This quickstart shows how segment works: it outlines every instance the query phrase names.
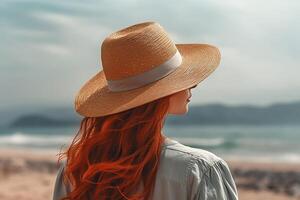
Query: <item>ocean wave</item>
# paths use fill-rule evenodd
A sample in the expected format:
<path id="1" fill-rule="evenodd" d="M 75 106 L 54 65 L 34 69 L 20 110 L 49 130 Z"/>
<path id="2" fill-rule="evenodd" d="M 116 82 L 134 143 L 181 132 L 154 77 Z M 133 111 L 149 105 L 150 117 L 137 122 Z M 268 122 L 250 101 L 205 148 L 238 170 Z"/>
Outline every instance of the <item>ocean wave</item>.
<path id="1" fill-rule="evenodd" d="M 300 153 L 288 152 L 284 153 L 276 154 L 270 154 L 252 155 L 246 155 L 242 154 L 234 155 L 225 154 L 221 156 L 227 160 L 235 161 L 234 160 L 238 161 L 255 162 L 260 162 L 265 163 L 263 162 L 276 163 L 300 163 Z"/>
<path id="2" fill-rule="evenodd" d="M 227 140 L 224 138 L 219 137 L 217 138 L 205 138 L 187 137 L 172 137 L 173 139 L 178 141 L 183 144 L 186 145 L 197 148 L 212 149 L 229 149 L 236 148 L 238 145 L 239 144 L 235 141 L 231 140 Z"/>
<path id="3" fill-rule="evenodd" d="M 293 140 L 293 141 L 274 139 L 266 140 L 250 138 L 237 138 L 215 137 L 210 138 L 192 137 L 173 137 L 169 137 L 185 145 L 197 148 L 209 150 L 210 151 L 225 156 L 233 158 L 236 156 L 238 160 L 245 158 L 248 160 L 259 161 L 275 161 L 277 160 L 291 162 L 296 162 L 300 161 L 300 152 L 298 146 L 298 141 Z M 33 134 L 17 131 L 10 134 L 0 134 L 0 147 L 9 148 L 15 148 L 52 149 L 57 149 L 65 145 L 70 144 L 74 135 L 70 134 L 60 134 L 56 133 L 45 135 Z"/>
<path id="4" fill-rule="evenodd" d="M 188 137 L 190 138 L 184 137 L 174 137 L 173 139 L 185 144 L 191 145 L 195 146 L 193 145 L 214 146 L 219 146 L 225 143 L 225 139 L 223 138 L 202 138 Z"/>
<path id="5" fill-rule="evenodd" d="M 11 145 L 19 146 L 26 145 L 36 145 L 40 146 L 44 145 L 49 146 L 57 146 L 57 145 L 65 143 L 71 140 L 71 138 L 70 136 L 62 135 L 54 135 L 40 136 L 27 134 L 20 132 L 15 132 L 15 133 L 7 135 L 1 135 L 0 138 L 0 145 L 6 145 L 4 146 Z"/>

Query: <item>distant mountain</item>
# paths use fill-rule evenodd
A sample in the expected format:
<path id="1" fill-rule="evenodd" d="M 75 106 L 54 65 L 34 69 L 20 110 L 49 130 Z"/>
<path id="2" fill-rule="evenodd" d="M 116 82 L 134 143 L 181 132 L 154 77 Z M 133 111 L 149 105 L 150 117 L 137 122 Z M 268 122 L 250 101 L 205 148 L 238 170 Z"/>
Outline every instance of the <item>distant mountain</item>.
<path id="1" fill-rule="evenodd" d="M 253 106 L 228 106 L 217 104 L 212 104 L 204 106 L 200 106 L 190 107 L 189 111 L 186 115 L 178 117 L 179 116 L 169 116 L 166 123 L 173 124 L 188 124 L 186 125 L 195 124 L 224 124 L 222 125 L 231 124 L 253 124 L 257 125 L 272 124 L 300 124 L 300 102 L 296 102 L 294 103 L 278 104 L 274 104 L 270 106 L 263 107 Z"/>
<path id="2" fill-rule="evenodd" d="M 10 124 L 10 127 L 46 127 L 44 126 L 51 127 L 64 126 L 73 125 L 79 122 L 79 120 L 69 119 L 56 119 L 44 116 L 40 114 L 32 114 L 23 116 L 17 118 L 14 122 Z"/>
<path id="3" fill-rule="evenodd" d="M 251 124 L 255 125 L 276 124 L 300 124 L 300 102 L 294 102 L 296 103 L 275 104 L 263 107 L 246 105 L 244 106 L 228 106 L 220 104 L 212 104 L 197 106 L 190 106 L 188 114 L 177 116 L 179 115 L 169 115 L 166 122 L 167 124 L 178 125 L 189 125 L 193 124 L 204 125 L 220 124 L 224 125 L 237 124 Z M 24 114 L 20 114 L 12 120 L 9 124 L 10 127 L 24 127 L 28 126 L 32 127 L 39 126 L 55 126 L 74 125 L 78 125 L 83 117 L 77 114 L 72 107 L 48 107 L 50 108 L 41 109 L 35 112 L 35 114 L 26 114 L 28 111 Z"/>
<path id="4" fill-rule="evenodd" d="M 5 127 L 10 125 L 8 124 L 11 124 L 20 117 L 28 115 L 31 115 L 32 113 L 45 116 L 51 118 L 60 120 L 60 119 L 64 120 L 65 119 L 77 119 L 81 117 L 76 113 L 72 107 L 64 106 L 59 106 L 39 105 L 29 105 L 23 106 L 19 105 L 21 106 L 17 106 L 4 109 L 0 110 L 0 127 Z"/>

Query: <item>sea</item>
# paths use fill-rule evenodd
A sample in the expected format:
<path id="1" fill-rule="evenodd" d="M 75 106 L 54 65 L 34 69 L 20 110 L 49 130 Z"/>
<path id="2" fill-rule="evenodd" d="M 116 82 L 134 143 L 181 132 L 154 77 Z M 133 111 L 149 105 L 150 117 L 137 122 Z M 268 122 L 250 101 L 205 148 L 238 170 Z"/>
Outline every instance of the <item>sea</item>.
<path id="1" fill-rule="evenodd" d="M 165 135 L 185 145 L 206 150 L 211 152 L 225 159 L 232 160 L 256 162 L 279 162 L 300 163 L 300 125 L 187 125 L 182 126 L 178 125 L 165 125 L 163 131 Z M 40 152 L 45 151 L 52 151 L 57 152 L 68 147 L 80 127 L 75 126 L 65 126 L 67 127 L 38 128 L 34 127 L 30 128 L 0 128 L 0 149 L 28 149 Z"/>

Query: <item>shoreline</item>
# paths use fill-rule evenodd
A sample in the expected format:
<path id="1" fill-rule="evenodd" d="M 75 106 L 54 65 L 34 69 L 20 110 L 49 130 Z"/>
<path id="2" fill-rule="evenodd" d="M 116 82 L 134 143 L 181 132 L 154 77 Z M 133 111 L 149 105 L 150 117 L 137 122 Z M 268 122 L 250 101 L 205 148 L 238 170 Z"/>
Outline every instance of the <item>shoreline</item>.
<path id="1" fill-rule="evenodd" d="M 43 151 L 16 149 L 6 149 L 0 148 L 0 199 L 8 200 L 13 199 L 29 199 L 33 200 L 38 199 L 51 199 L 57 171 L 59 166 L 57 164 L 57 155 L 60 150 Z M 246 200 L 263 200 L 267 199 L 282 200 L 293 200 L 300 199 L 300 165 L 297 163 L 248 162 L 235 160 L 226 160 L 234 178 L 238 189 L 239 199 Z"/>
<path id="2" fill-rule="evenodd" d="M 218 154 L 214 154 L 216 155 L 221 158 L 222 158 L 227 162 L 234 167 L 245 167 L 249 166 L 254 167 L 258 167 L 263 168 L 267 166 L 271 167 L 272 171 L 274 169 L 278 169 L 282 168 L 283 165 L 288 165 L 289 167 L 287 168 L 292 168 L 296 170 L 297 170 L 297 165 L 298 167 L 300 172 L 300 159 L 294 160 L 283 160 L 279 158 L 280 159 L 261 159 L 259 156 L 258 159 L 254 159 L 252 156 L 250 160 L 249 157 L 240 157 L 234 156 L 236 157 L 228 156 L 221 156 Z M 26 157 L 27 153 L 34 155 L 34 156 L 43 155 L 48 155 L 52 157 L 52 159 L 55 159 L 55 155 L 59 153 L 60 149 L 46 148 L 24 148 L 22 147 L 18 148 L 14 148 L 0 147 L 0 156 L 3 154 L 8 154 L 12 153 L 15 155 L 22 155 Z M 66 149 L 62 149 L 61 151 L 65 150 Z"/>

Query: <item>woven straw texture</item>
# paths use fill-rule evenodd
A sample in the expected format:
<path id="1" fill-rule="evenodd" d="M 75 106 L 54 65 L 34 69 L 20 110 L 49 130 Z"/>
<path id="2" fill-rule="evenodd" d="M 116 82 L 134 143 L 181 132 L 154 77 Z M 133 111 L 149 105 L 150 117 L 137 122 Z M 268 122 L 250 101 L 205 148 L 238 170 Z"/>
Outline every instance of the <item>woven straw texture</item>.
<path id="1" fill-rule="evenodd" d="M 109 115 L 127 110 L 191 87 L 198 84 L 211 74 L 219 65 L 221 56 L 217 47 L 207 44 L 174 44 L 162 27 L 156 23 L 148 22 L 128 27 L 112 34 L 103 41 L 101 48 L 101 56 L 103 68 L 84 84 L 76 95 L 74 104 L 76 112 L 83 116 L 92 117 Z M 109 90 L 107 84 L 107 80 L 116 80 L 128 77 L 142 73 L 164 62 L 174 54 L 178 50 L 182 57 L 182 63 L 173 72 L 158 80 L 141 87 L 127 91 L 115 92 Z"/>

